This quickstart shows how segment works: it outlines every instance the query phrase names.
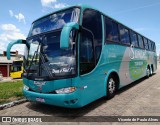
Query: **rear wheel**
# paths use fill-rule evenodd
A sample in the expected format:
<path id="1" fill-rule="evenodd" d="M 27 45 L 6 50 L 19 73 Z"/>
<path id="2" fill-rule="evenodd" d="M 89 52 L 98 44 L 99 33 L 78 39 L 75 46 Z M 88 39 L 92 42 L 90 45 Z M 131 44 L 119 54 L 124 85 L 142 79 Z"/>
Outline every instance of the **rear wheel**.
<path id="1" fill-rule="evenodd" d="M 153 68 L 151 66 L 150 72 L 150 76 L 154 75 L 153 74 Z"/>
<path id="2" fill-rule="evenodd" d="M 149 78 L 150 74 L 150 68 L 148 66 L 146 72 L 146 77 Z"/>
<path id="3" fill-rule="evenodd" d="M 109 99 L 115 96 L 116 88 L 116 80 L 112 74 L 108 79 L 107 84 L 107 98 Z"/>

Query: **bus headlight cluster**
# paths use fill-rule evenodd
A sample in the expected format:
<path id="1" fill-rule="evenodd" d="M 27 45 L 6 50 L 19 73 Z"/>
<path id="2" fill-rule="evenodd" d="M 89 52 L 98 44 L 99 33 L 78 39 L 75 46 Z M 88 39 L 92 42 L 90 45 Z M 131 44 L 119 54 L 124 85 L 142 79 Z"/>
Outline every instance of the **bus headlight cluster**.
<path id="1" fill-rule="evenodd" d="M 24 85 L 23 89 L 25 90 L 29 90 L 29 87 L 25 85 Z"/>
<path id="2" fill-rule="evenodd" d="M 57 90 L 54 91 L 58 94 L 65 94 L 74 92 L 76 89 L 76 87 L 67 87 L 69 88 L 64 88 Z"/>

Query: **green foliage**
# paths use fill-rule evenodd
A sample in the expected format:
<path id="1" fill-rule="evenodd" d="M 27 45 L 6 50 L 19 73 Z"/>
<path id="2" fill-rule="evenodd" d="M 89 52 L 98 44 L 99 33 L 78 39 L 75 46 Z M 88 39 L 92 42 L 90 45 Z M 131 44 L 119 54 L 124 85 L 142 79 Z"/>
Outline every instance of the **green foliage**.
<path id="1" fill-rule="evenodd" d="M 0 83 L 0 104 L 11 101 L 19 99 L 23 97 L 22 89 L 23 87 L 23 82 L 21 81 L 16 81 L 14 82 L 4 82 Z"/>

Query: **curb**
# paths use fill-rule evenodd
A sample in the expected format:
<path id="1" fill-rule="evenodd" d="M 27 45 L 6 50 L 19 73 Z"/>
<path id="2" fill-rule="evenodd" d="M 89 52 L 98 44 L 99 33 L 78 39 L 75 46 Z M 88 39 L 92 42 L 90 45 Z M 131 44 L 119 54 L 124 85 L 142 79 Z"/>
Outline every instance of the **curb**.
<path id="1" fill-rule="evenodd" d="M 23 103 L 27 101 L 27 99 L 23 99 L 19 100 L 8 103 L 1 105 L 0 106 L 0 110 L 1 110 L 12 107 L 19 104 Z"/>

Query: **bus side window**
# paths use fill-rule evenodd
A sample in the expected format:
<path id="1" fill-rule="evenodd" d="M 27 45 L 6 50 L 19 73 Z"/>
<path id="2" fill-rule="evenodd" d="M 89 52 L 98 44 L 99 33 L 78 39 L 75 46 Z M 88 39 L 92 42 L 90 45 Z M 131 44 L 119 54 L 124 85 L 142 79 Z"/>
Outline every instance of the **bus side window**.
<path id="1" fill-rule="evenodd" d="M 144 48 L 144 46 L 142 36 L 138 35 L 139 46 L 140 48 Z"/>
<path id="2" fill-rule="evenodd" d="M 130 45 L 129 33 L 128 28 L 127 30 L 124 26 L 120 25 L 119 26 L 120 38 L 122 43 L 128 45 Z"/>
<path id="3" fill-rule="evenodd" d="M 149 50 L 151 50 L 151 42 L 152 41 L 148 40 Z"/>
<path id="4" fill-rule="evenodd" d="M 112 22 L 109 18 L 105 18 L 105 23 L 106 29 L 105 33 L 106 31 L 106 40 L 113 41 L 112 40 L 112 36 L 113 38 L 112 33 Z M 106 41 L 106 42 L 107 42 L 108 41 Z"/>
<path id="5" fill-rule="evenodd" d="M 153 51 L 156 52 L 156 46 L 154 42 L 153 46 L 154 44 Z"/>
<path id="6" fill-rule="evenodd" d="M 86 9 L 83 14 L 83 19 L 82 26 L 87 29 L 91 31 L 93 33 L 94 37 L 93 43 L 94 45 L 94 49 L 95 53 L 94 51 L 95 61 L 97 65 L 101 52 L 102 48 L 102 24 L 101 13 L 100 13 L 97 11 L 90 9 Z M 95 49 L 97 48 L 98 45 L 99 47 L 99 49 Z"/>
<path id="7" fill-rule="evenodd" d="M 82 75 L 88 73 L 94 69 L 95 65 L 94 51 L 93 38 L 93 34 L 88 31 L 87 31 L 83 29 L 81 34 L 80 49 L 80 75 Z"/>
<path id="8" fill-rule="evenodd" d="M 135 32 L 131 31 L 130 32 L 131 42 L 133 46 L 138 47 L 137 34 Z"/>
<path id="9" fill-rule="evenodd" d="M 146 50 L 148 50 L 148 43 L 146 38 L 144 38 L 144 45 Z"/>
<path id="10" fill-rule="evenodd" d="M 155 51 L 154 50 L 155 43 L 153 42 L 151 42 L 151 49 L 152 47 L 151 51 Z"/>
<path id="11" fill-rule="evenodd" d="M 105 28 L 106 26 L 105 30 L 106 28 L 105 34 L 106 32 L 106 40 L 117 42 L 119 42 L 119 37 L 118 28 L 118 24 L 114 22 L 110 19 L 106 17 L 105 20 Z"/>

